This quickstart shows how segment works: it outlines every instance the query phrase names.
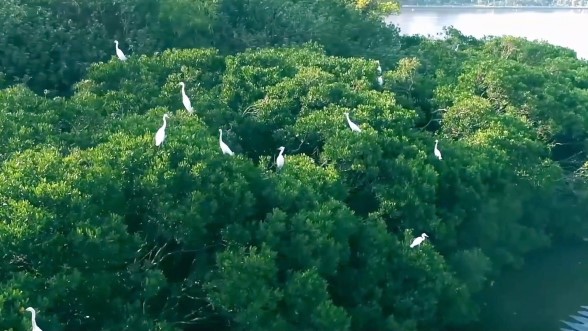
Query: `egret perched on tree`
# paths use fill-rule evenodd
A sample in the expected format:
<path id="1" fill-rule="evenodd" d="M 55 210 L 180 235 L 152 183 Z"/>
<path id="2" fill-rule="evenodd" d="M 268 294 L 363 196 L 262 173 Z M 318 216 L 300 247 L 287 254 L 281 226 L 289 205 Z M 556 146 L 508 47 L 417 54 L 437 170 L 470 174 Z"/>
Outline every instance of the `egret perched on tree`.
<path id="1" fill-rule="evenodd" d="M 381 75 L 382 73 L 382 69 L 380 63 L 379 59 L 378 61 L 377 59 L 376 61 L 378 65 L 377 70 L 378 75 Z"/>
<path id="2" fill-rule="evenodd" d="M 278 170 L 279 170 L 283 167 L 285 163 L 285 159 L 283 155 L 283 153 L 285 149 L 286 148 L 282 146 L 277 149 L 280 150 L 280 152 L 276 160 L 276 165 Z"/>
<path id="3" fill-rule="evenodd" d="M 234 154 L 227 144 L 224 143 L 222 139 L 222 129 L 219 128 L 219 132 L 220 134 L 219 139 L 220 147 L 223 153 L 223 154 L 227 154 L 233 156 Z"/>
<path id="4" fill-rule="evenodd" d="M 348 112 L 343 113 L 345 114 L 348 124 L 352 131 L 357 132 L 361 132 L 361 131 L 360 127 L 350 120 Z"/>
<path id="5" fill-rule="evenodd" d="M 434 155 L 440 160 L 442 160 L 442 156 L 440 150 L 438 148 L 438 141 L 437 139 L 435 140 Z"/>
<path id="6" fill-rule="evenodd" d="M 377 80 L 379 85 L 382 86 L 383 86 L 384 83 L 383 78 L 380 74 L 380 76 L 378 76 Z"/>
<path id="7" fill-rule="evenodd" d="M 182 97 L 182 101 L 184 106 L 187 111 L 191 114 L 193 113 L 193 108 L 192 108 L 190 100 L 187 95 L 185 91 L 185 84 L 184 82 L 180 82 L 179 85 L 183 88 L 181 89 Z"/>
<path id="8" fill-rule="evenodd" d="M 123 52 L 119 47 L 119 43 L 118 40 L 116 40 L 114 41 L 115 45 L 116 54 L 119 59 L 126 62 L 127 58 Z"/>
<path id="9" fill-rule="evenodd" d="M 429 236 L 425 234 L 427 233 L 422 233 L 421 236 L 414 239 L 410 246 L 412 248 L 420 245 L 420 244 Z"/>
<path id="10" fill-rule="evenodd" d="M 583 316 L 570 315 L 570 317 L 574 319 L 579 322 L 575 322 L 561 321 L 564 323 L 568 326 L 572 328 L 573 329 L 562 328 L 559 330 L 564 331 L 584 331 L 588 330 L 588 306 L 582 306 L 583 310 L 578 311 L 578 314 Z"/>
<path id="11" fill-rule="evenodd" d="M 168 114 L 164 114 L 163 117 L 163 124 L 157 132 L 155 136 L 155 144 L 156 146 L 160 146 L 163 142 L 165 138 L 166 134 L 165 131 L 167 123 L 166 120 L 169 116 Z"/>
<path id="12" fill-rule="evenodd" d="M 38 326 L 36 323 L 36 314 L 35 310 L 31 307 L 29 307 L 25 310 L 31 312 L 32 316 L 32 331 L 43 331 Z"/>

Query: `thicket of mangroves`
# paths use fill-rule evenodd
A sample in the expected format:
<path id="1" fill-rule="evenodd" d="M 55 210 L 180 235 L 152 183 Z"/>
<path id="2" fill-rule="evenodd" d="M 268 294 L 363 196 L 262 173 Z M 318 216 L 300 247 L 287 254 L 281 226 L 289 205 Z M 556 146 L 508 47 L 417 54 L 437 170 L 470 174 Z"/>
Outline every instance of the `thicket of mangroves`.
<path id="1" fill-rule="evenodd" d="M 585 174 L 588 91 L 588 65 L 568 49 L 512 38 L 472 39 L 448 28 L 445 40 L 399 36 L 397 29 L 381 23 L 379 3 L 338 0 L 223 0 L 219 1 L 157 0 L 101 1 L 7 0 L 0 9 L 0 113 L 0 159 L 0 330 L 30 330 L 29 306 L 34 307 L 42 330 L 295 330 L 412 331 L 441 330 L 477 319 L 476 294 L 507 266 L 520 266 L 527 252 L 549 245 L 556 238 L 577 238 L 586 234 L 587 191 Z M 169 114 L 165 143 L 156 148 L 153 138 L 165 113 Z M 187 114 L 182 104 L 179 82 L 184 82 L 195 113 Z M 218 139 L 218 128 L 236 156 L 222 155 Z M 285 147 L 285 166 L 277 172 L 274 163 L 280 145 Z M 430 236 L 419 248 L 409 249 L 410 241 L 424 231 Z M 348 112 L 363 132 L 351 132 L 343 113 Z M 114 39 L 130 59 L 122 62 L 114 55 Z M 383 68 L 384 86 L 377 85 L 377 59 Z M 433 156 L 434 140 L 438 139 L 443 160 Z"/>

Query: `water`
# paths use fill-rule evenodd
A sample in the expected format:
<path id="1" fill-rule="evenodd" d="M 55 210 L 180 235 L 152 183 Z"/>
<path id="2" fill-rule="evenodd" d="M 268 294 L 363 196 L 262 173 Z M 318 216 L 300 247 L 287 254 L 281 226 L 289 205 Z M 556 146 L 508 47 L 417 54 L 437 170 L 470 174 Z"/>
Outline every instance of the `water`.
<path id="1" fill-rule="evenodd" d="M 399 26 L 403 34 L 411 34 L 434 35 L 441 33 L 444 26 L 452 26 L 466 35 L 471 35 L 478 38 L 488 35 L 497 36 L 509 35 L 526 38 L 532 40 L 543 40 L 555 45 L 566 47 L 575 50 L 579 58 L 588 59 L 588 43 L 586 43 L 585 34 L 588 29 L 588 9 L 567 9 L 539 8 L 527 9 L 473 8 L 421 8 L 403 8 L 402 13 L 398 15 L 387 17 L 386 22 Z"/>
<path id="2" fill-rule="evenodd" d="M 520 270 L 507 270 L 496 281 L 493 287 L 488 288 L 483 295 L 486 304 L 483 308 L 480 324 L 472 327 L 470 331 L 557 331 L 565 325 L 560 320 L 570 320 L 569 315 L 577 312 L 582 305 L 588 305 L 588 244 L 581 244 L 564 246 L 560 244 L 543 251 L 536 252 L 527 257 L 525 266 Z"/>

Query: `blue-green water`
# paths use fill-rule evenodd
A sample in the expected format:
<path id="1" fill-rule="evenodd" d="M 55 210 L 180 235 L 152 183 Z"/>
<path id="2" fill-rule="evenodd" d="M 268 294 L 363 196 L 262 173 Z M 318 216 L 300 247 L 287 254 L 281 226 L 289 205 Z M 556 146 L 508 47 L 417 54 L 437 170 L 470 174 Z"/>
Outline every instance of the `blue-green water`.
<path id="1" fill-rule="evenodd" d="M 400 14 L 387 17 L 384 21 L 398 26 L 403 34 L 409 34 L 436 35 L 443 32 L 443 26 L 453 26 L 467 35 L 471 35 L 478 38 L 488 35 L 499 36 L 509 35 L 527 38 L 531 40 L 543 40 L 553 44 L 570 48 L 576 51 L 580 58 L 588 58 L 588 46 L 585 35 L 588 30 L 588 9 L 521 8 L 484 8 L 462 7 L 451 8 L 443 7 L 422 7 L 420 8 L 403 8 Z"/>
<path id="2" fill-rule="evenodd" d="M 577 312 L 582 305 L 588 305 L 588 243 L 568 246 L 555 245 L 549 249 L 531 254 L 521 270 L 509 270 L 504 272 L 484 294 L 482 301 L 486 303 L 482 312 L 480 324 L 470 329 L 475 331 L 555 331 L 564 326 L 561 322 L 562 319 L 569 320 L 568 316 Z"/>

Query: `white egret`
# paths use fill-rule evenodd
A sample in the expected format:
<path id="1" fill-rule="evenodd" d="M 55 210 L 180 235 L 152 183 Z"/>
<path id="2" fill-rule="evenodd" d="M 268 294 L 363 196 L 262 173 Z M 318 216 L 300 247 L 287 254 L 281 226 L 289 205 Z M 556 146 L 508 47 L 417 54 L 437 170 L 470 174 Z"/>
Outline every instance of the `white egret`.
<path id="1" fill-rule="evenodd" d="M 223 142 L 222 137 L 222 129 L 219 128 L 219 132 L 220 134 L 219 139 L 220 147 L 223 153 L 223 154 L 227 154 L 233 156 L 234 154 L 234 153 L 228 146 L 228 145 Z"/>
<path id="2" fill-rule="evenodd" d="M 276 160 L 276 165 L 278 170 L 279 170 L 283 167 L 285 163 L 285 159 L 283 155 L 283 153 L 285 149 L 286 148 L 282 146 L 277 149 L 280 150 L 280 152 Z"/>
<path id="3" fill-rule="evenodd" d="M 167 125 L 167 121 L 166 120 L 169 116 L 168 114 L 164 114 L 163 117 L 163 124 L 157 132 L 155 136 L 155 144 L 156 146 L 160 146 L 163 142 L 166 136 L 165 130 Z"/>
<path id="4" fill-rule="evenodd" d="M 43 330 L 39 327 L 38 326 L 36 322 L 36 314 L 35 310 L 31 307 L 29 307 L 25 310 L 31 312 L 32 316 L 32 331 L 41 331 Z"/>
<path id="5" fill-rule="evenodd" d="M 435 140 L 434 155 L 440 160 L 442 160 L 442 156 L 440 150 L 438 148 L 438 141 L 437 139 Z"/>
<path id="6" fill-rule="evenodd" d="M 184 106 L 187 111 L 191 114 L 193 113 L 193 110 L 190 99 L 188 97 L 185 91 L 185 84 L 184 82 L 180 82 L 179 85 L 183 88 L 181 89 L 182 97 L 182 101 Z"/>
<path id="7" fill-rule="evenodd" d="M 429 236 L 425 234 L 427 233 L 422 233 L 421 236 L 414 239 L 410 246 L 412 248 L 420 245 L 420 244 Z"/>
<path id="8" fill-rule="evenodd" d="M 382 73 L 382 69 L 380 63 L 379 59 L 378 61 L 377 59 L 376 61 L 378 65 L 377 70 L 378 75 L 381 75 Z"/>
<path id="9" fill-rule="evenodd" d="M 119 43 L 118 40 L 115 40 L 114 42 L 115 44 L 116 54 L 119 59 L 126 62 L 127 58 L 123 52 L 119 47 Z"/>
<path id="10" fill-rule="evenodd" d="M 359 126 L 350 120 L 348 112 L 343 113 L 345 114 L 348 124 L 352 131 L 357 132 L 361 132 L 361 130 Z"/>
<path id="11" fill-rule="evenodd" d="M 382 86 L 383 86 L 384 83 L 383 78 L 382 76 L 378 76 L 377 80 L 379 85 Z"/>

